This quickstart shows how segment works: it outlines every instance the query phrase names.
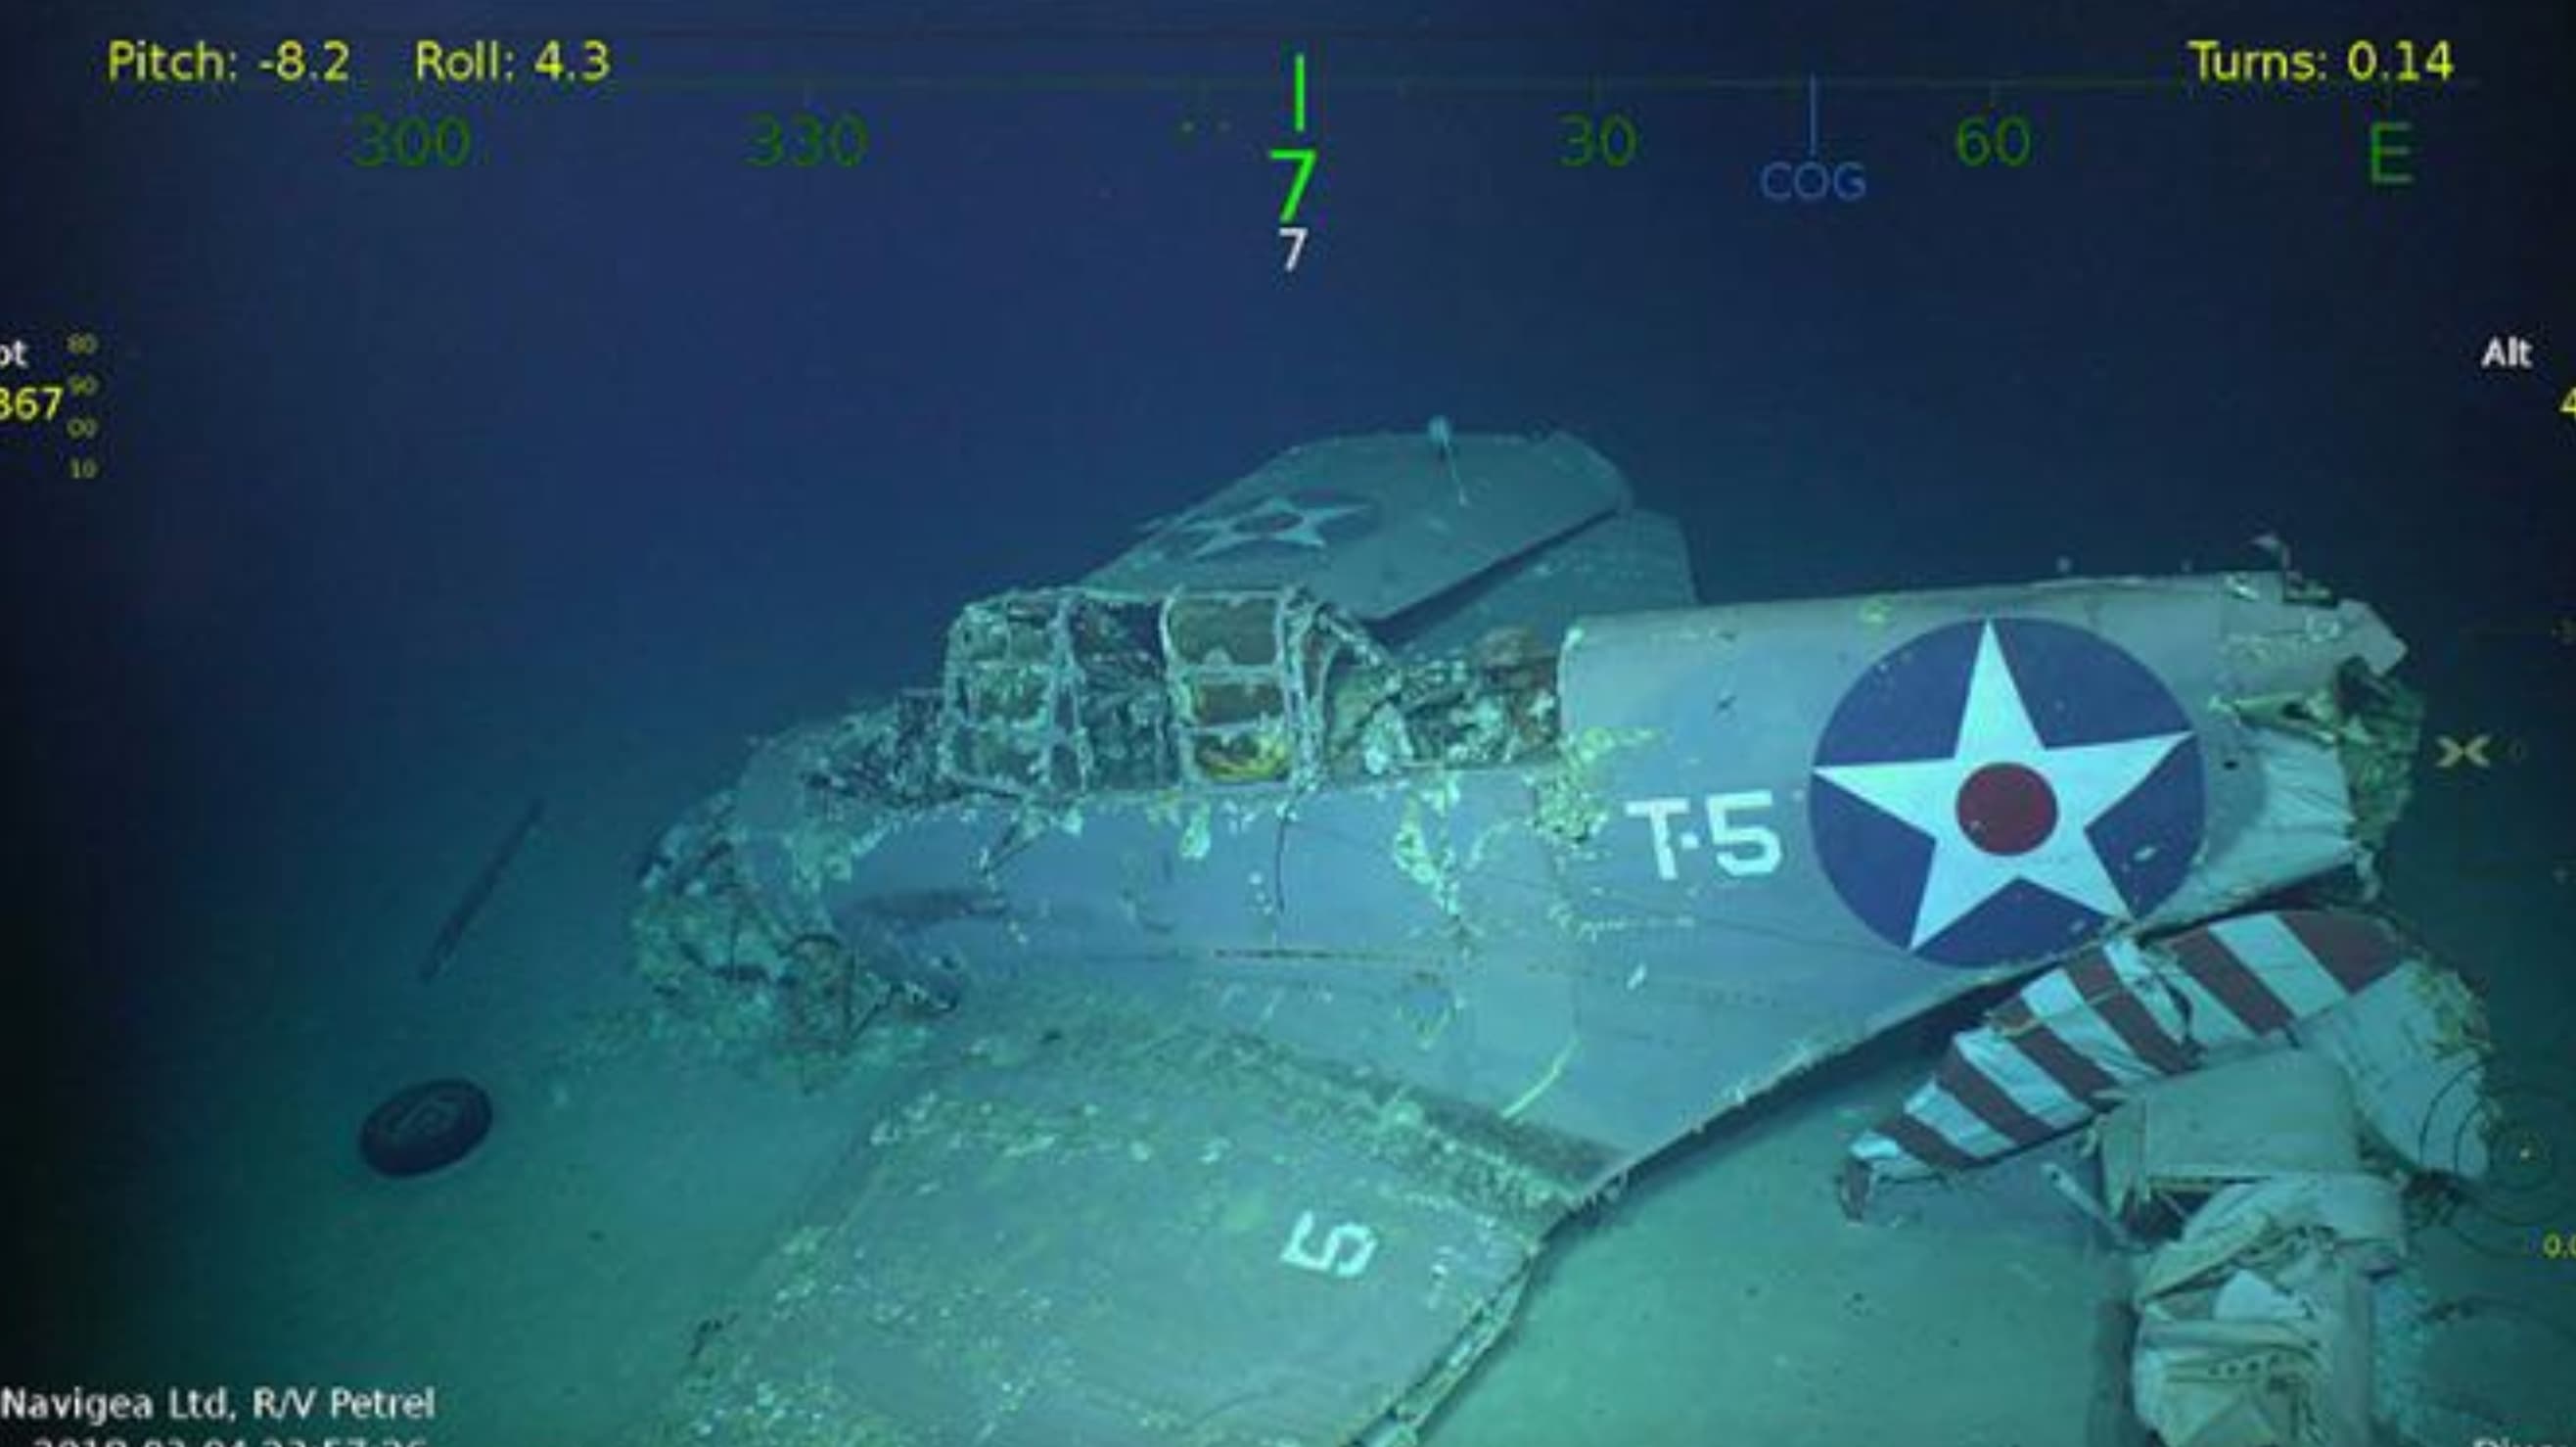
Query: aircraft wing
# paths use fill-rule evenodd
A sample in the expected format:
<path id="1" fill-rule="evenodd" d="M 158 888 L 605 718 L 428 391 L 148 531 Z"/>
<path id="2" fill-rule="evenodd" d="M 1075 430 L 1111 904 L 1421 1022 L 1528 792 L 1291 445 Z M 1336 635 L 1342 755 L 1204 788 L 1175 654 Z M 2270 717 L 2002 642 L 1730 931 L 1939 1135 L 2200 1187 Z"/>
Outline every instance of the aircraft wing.
<path id="1" fill-rule="evenodd" d="M 1687 608 L 1697 603 L 1687 546 L 1677 523 L 1661 514 L 1633 508 L 1598 518 L 1555 542 L 1381 623 L 1376 631 L 1393 649 L 1410 656 L 1462 654 L 1483 638 L 1498 631 L 1525 630 L 1549 651 L 1555 651 L 1578 618 L 1616 613 Z"/>
<path id="2" fill-rule="evenodd" d="M 1547 1177 L 1466 1121 L 1430 1121 L 1400 1091 L 1247 1039 L 1188 1027 L 1156 1001 L 1070 979 L 997 998 L 961 1043 L 914 1042 L 885 1067 L 900 1087 L 744 1292 L 654 1442 L 982 1443 L 1000 1447 L 1126 1447 L 1130 1444 L 1342 1444 L 1356 1441 L 1404 1398 L 1430 1405 L 1504 1326 L 1545 1232 L 1567 1207 L 1573 1183 Z"/>
<path id="3" fill-rule="evenodd" d="M 1164 524 L 1136 546 L 1083 580 L 1086 586 L 1147 594 L 1176 587 L 1233 588 L 1295 583 L 1364 621 L 1387 619 L 1630 505 L 1631 491 L 1617 468 L 1572 436 L 1459 435 L 1445 448 L 1419 433 L 1339 437 L 1294 448 Z"/>

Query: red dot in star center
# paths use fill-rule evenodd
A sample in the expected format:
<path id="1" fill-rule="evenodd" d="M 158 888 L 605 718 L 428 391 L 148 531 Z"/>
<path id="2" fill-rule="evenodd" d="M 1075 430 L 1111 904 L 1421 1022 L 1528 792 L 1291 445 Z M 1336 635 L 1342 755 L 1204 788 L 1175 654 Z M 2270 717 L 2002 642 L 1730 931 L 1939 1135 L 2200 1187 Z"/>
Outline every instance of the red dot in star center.
<path id="1" fill-rule="evenodd" d="M 2019 855 L 2039 846 L 2055 831 L 2059 809 L 2052 789 L 2041 773 L 2016 763 L 1993 763 L 1975 770 L 1960 787 L 1956 802 L 1956 817 L 1965 836 L 1984 851 L 2000 855 Z"/>

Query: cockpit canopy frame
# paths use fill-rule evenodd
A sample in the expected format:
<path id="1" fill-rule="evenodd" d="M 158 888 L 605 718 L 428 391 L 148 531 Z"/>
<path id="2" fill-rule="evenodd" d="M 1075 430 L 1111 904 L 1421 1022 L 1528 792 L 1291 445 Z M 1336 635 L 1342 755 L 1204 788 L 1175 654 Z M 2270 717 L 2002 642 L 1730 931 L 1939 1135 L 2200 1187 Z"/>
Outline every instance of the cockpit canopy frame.
<path id="1" fill-rule="evenodd" d="M 968 604 L 950 628 L 940 696 L 938 772 L 954 788 L 1036 800 L 1203 785 L 1311 785 L 1324 777 L 1329 689 L 1343 672 L 1386 667 L 1387 655 L 1364 630 L 1300 587 L 1288 586 L 1137 593 L 1075 587 L 1014 591 Z"/>

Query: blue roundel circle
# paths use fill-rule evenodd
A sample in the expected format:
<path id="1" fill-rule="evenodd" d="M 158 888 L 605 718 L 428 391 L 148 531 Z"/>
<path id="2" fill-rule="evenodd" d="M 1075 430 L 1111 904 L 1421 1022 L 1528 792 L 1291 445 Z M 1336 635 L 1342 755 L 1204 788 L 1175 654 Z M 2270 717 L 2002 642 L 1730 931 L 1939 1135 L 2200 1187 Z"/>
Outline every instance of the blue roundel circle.
<path id="1" fill-rule="evenodd" d="M 1810 824 L 1821 865 L 1845 904 L 1876 933 L 1918 958 L 1945 965 L 1974 967 L 2054 958 L 2154 909 L 2180 887 L 2200 849 L 2207 815 L 2201 743 L 2182 707 L 2153 672 L 2127 652 L 2086 629 L 2047 620 L 1999 618 L 1954 623 L 1928 631 L 1877 659 L 1845 692 L 1820 736 L 1809 785 Z"/>

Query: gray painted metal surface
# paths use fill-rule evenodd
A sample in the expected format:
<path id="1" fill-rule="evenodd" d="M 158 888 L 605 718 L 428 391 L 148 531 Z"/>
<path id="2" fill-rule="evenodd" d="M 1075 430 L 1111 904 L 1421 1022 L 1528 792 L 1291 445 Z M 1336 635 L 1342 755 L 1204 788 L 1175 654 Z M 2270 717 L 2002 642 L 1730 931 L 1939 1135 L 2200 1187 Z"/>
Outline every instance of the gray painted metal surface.
<path id="1" fill-rule="evenodd" d="M 1584 523 L 1627 506 L 1626 480 L 1604 458 L 1571 436 L 1462 435 L 1445 451 L 1419 433 L 1336 438 L 1295 448 L 1165 524 L 1152 536 L 1083 580 L 1094 587 L 1134 591 L 1295 583 L 1364 621 L 1391 616 Z"/>
<path id="2" fill-rule="evenodd" d="M 1462 653 L 1498 630 L 1526 630 L 1553 650 L 1578 618 L 1619 612 L 1687 608 L 1697 603 L 1687 546 L 1677 523 L 1657 513 L 1631 509 L 1602 517 L 1566 536 L 1388 621 L 1380 629 L 1391 645 L 1408 654 Z"/>
<path id="3" fill-rule="evenodd" d="M 1636 613 L 1585 620 L 1537 667 L 1383 662 L 1315 681 L 1320 775 L 1023 797 L 885 779 L 904 737 L 884 713 L 782 734 L 758 755 L 663 893 L 729 911 L 690 939 L 757 1008 L 808 1021 L 817 960 L 900 987 L 830 1045 L 866 1072 L 883 1104 L 665 1428 L 719 1421 L 722 1441 L 1338 1444 L 1427 1412 L 1506 1321 L 1531 1253 L 1576 1201 L 1692 1129 L 1839 1050 L 1975 986 L 2028 973 L 2090 941 L 2183 923 L 2351 862 L 2364 850 L 2341 749 L 2364 723 L 2334 716 L 2338 690 L 2401 651 L 2366 608 L 2288 600 L 2275 576 L 2100 581 Z M 1580 443 L 1462 440 L 1474 548 L 1369 533 L 1305 581 L 1363 614 L 1403 608 L 1624 503 L 1625 487 Z M 1407 436 L 1317 444 L 1222 492 L 1200 520 L 1317 479 L 1425 504 L 1434 474 Z M 1094 575 L 1126 591 L 1195 577 L 1165 539 Z M 773 1407 L 843 1436 L 752 1435 L 764 1388 Z M 1612 593 L 1673 586 L 1652 550 Z M 1543 719 L 1549 747 L 1530 753 L 1494 715 Z M 746 955 L 744 932 L 785 943 Z"/>
<path id="4" fill-rule="evenodd" d="M 976 1013 L 973 1036 L 904 1052 L 903 1083 L 762 1269 L 662 1432 L 673 1441 L 888 1443 L 987 1442 L 1009 1447 L 1103 1447 L 1126 1443 L 1342 1442 L 1399 1408 L 1414 1375 L 1506 1306 L 1571 1184 L 1530 1166 L 1488 1122 L 1440 1119 L 1406 1096 L 1242 1036 L 1216 1036 L 1169 1019 L 1152 999 L 1039 982 Z"/>

